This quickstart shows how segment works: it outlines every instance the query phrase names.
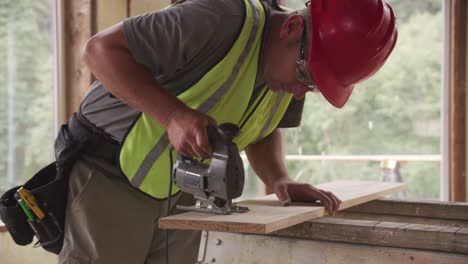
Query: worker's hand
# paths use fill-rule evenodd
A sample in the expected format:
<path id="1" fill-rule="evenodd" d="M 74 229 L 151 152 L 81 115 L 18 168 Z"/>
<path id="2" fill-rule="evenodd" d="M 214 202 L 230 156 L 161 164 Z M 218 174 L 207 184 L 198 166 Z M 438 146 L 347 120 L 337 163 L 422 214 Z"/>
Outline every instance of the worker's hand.
<path id="1" fill-rule="evenodd" d="M 172 113 L 166 126 L 166 128 L 170 142 L 174 147 L 177 152 L 189 157 L 211 158 L 212 153 L 212 149 L 209 142 L 207 128 L 209 126 L 213 126 L 217 127 L 216 121 L 211 117 L 205 114 L 189 108 L 184 108 Z"/>
<path id="2" fill-rule="evenodd" d="M 342 201 L 331 192 L 318 189 L 309 184 L 301 183 L 293 181 L 289 179 L 281 179 L 274 183 L 273 187 L 273 191 L 281 202 L 283 206 L 287 206 L 291 204 L 291 202 L 316 202 L 318 201 L 325 206 L 325 208 L 330 215 L 333 215 L 338 210 L 340 205 Z"/>

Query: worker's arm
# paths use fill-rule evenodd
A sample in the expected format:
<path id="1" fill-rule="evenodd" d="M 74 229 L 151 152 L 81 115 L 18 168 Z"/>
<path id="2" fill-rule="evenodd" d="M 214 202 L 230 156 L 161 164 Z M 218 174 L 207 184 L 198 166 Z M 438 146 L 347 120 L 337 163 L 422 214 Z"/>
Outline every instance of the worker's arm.
<path id="1" fill-rule="evenodd" d="M 82 59 L 96 77 L 112 94 L 131 106 L 143 112 L 161 124 L 167 131 L 170 141 L 177 151 L 188 156 L 197 156 L 206 158 L 210 156 L 211 149 L 207 137 L 206 127 L 210 124 L 216 126 L 215 120 L 204 114 L 191 109 L 173 95 L 161 87 L 146 67 L 136 62 L 129 50 L 127 41 L 124 34 L 123 24 L 120 23 L 94 36 L 88 41 L 82 53 Z"/>
<path id="2" fill-rule="evenodd" d="M 338 209 L 341 202 L 333 193 L 318 189 L 309 184 L 299 183 L 294 181 L 289 178 L 285 164 L 282 143 L 282 134 L 281 129 L 276 129 L 273 133 L 255 144 L 249 145 L 246 151 L 248 159 L 253 169 L 270 190 L 274 192 L 283 205 L 288 205 L 292 202 L 296 201 L 305 202 L 314 202 L 318 200 L 325 205 L 327 211 L 332 214 Z"/>

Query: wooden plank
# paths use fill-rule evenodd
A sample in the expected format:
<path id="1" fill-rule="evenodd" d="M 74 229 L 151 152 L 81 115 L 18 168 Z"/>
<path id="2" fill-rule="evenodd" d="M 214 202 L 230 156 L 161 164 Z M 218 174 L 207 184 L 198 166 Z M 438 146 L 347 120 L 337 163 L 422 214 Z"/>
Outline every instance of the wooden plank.
<path id="1" fill-rule="evenodd" d="M 199 263 L 228 263 L 233 264 L 256 263 L 282 264 L 287 263 L 301 264 L 320 263 L 372 264 L 418 264 L 439 263 L 462 264 L 468 263 L 468 255 L 421 250 L 375 246 L 360 245 L 345 243 L 277 237 L 266 235 L 252 235 L 217 232 L 210 231 L 205 237 L 206 243 L 206 247 L 202 250 L 200 250 Z"/>
<path id="2" fill-rule="evenodd" d="M 450 126 L 449 131 L 450 135 L 449 142 L 450 171 L 449 175 L 450 179 L 450 201 L 466 201 L 466 128 L 466 100 L 467 78 L 467 63 L 466 59 L 467 55 L 467 2 L 464 0 L 453 0 L 448 2 L 448 7 L 451 13 L 450 20 L 450 31 L 449 67 L 450 71 L 449 78 L 450 82 L 449 91 L 449 124 Z"/>
<path id="3" fill-rule="evenodd" d="M 287 207 L 281 206 L 275 195 L 270 195 L 251 200 L 245 200 L 236 204 L 249 207 L 250 211 L 246 213 L 236 213 L 229 215 L 217 215 L 204 213 L 190 212 L 167 217 L 160 219 L 159 224 L 160 228 L 165 229 L 176 229 L 205 230 L 229 232 L 250 233 L 265 234 L 303 222 L 312 219 L 326 215 L 324 207 L 311 203 L 296 203 Z M 321 189 L 331 191 L 342 200 L 340 210 L 400 191 L 404 188 L 404 184 L 400 183 L 380 182 L 344 181 L 338 181 L 315 186 Z"/>
<path id="4" fill-rule="evenodd" d="M 303 239 L 320 240 L 335 242 L 343 242 L 364 245 L 381 246 L 430 250 L 454 253 L 468 254 L 468 228 L 403 223 L 372 221 L 354 220 L 329 217 L 322 217 L 324 218 L 316 219 L 274 232 L 272 235 L 284 237 L 291 237 Z"/>
<path id="5" fill-rule="evenodd" d="M 64 51 L 63 58 L 63 64 L 58 67 L 63 67 L 64 75 L 64 86 L 59 88 L 59 97 L 62 98 L 63 110 L 59 112 L 60 118 L 59 123 L 66 122 L 78 108 L 80 102 L 93 80 L 91 72 L 81 61 L 81 51 L 87 40 L 95 33 L 94 16 L 94 10 L 95 0 L 77 0 L 73 1 L 63 1 L 63 38 L 62 43 Z"/>
<path id="6" fill-rule="evenodd" d="M 128 0 L 100 0 L 96 2 L 96 8 L 95 12 L 97 13 L 96 18 L 96 27 L 97 33 L 125 19 L 129 15 L 127 14 L 128 8 Z"/>
<path id="7" fill-rule="evenodd" d="M 389 222 L 410 223 L 414 224 L 437 225 L 451 227 L 464 227 L 468 228 L 468 220 L 457 220 L 440 218 L 409 216 L 389 214 L 364 213 L 356 212 L 348 212 L 345 210 L 333 216 L 337 218 L 341 218 L 357 220 L 378 221 Z"/>
<path id="8" fill-rule="evenodd" d="M 162 9 L 168 6 L 173 2 L 169 0 L 160 0 L 156 1 L 152 0 L 134 0 L 130 2 L 130 15 L 133 16 L 143 14 L 148 12 Z"/>
<path id="9" fill-rule="evenodd" d="M 413 201 L 391 200 L 379 199 L 381 200 L 376 200 L 353 207 L 349 208 L 344 211 L 348 212 L 371 213 L 377 214 L 398 215 L 407 216 L 424 217 L 444 219 L 449 219 L 468 220 L 468 203 L 452 202 L 426 201 Z"/>

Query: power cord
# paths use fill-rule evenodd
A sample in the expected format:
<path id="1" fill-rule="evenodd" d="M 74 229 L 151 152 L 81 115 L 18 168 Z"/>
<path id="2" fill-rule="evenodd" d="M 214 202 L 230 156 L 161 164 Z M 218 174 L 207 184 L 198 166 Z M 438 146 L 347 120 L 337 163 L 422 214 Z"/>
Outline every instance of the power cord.
<path id="1" fill-rule="evenodd" d="M 170 181 L 168 193 L 167 204 L 166 212 L 166 216 L 169 216 L 170 209 L 171 203 L 172 189 L 173 183 L 173 179 L 172 175 L 173 171 L 173 154 L 174 148 L 171 144 L 169 151 L 170 168 L 170 172 L 169 175 Z M 166 248 L 165 252 L 166 258 L 166 264 L 169 264 L 169 229 L 165 229 L 164 231 Z"/>

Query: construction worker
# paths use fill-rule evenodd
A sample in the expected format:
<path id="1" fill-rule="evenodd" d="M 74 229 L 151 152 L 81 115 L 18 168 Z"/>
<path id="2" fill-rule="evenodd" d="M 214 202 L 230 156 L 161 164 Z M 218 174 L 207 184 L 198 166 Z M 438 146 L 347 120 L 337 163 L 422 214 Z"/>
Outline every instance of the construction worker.
<path id="1" fill-rule="evenodd" d="M 82 57 L 97 79 L 83 100 L 77 112 L 62 130 L 56 142 L 57 159 L 70 167 L 68 200 L 63 246 L 59 256 L 59 263 L 165 263 L 165 251 L 169 249 L 170 263 L 194 263 L 197 257 L 200 233 L 195 231 L 169 231 L 168 249 L 165 245 L 163 232 L 158 227 L 158 219 L 166 214 L 170 168 L 168 153 L 171 144 L 178 153 L 209 159 L 212 152 L 207 136 L 207 126 L 230 122 L 240 125 L 241 133 L 235 140 L 240 150 L 245 150 L 250 163 L 260 178 L 285 206 L 295 201 L 320 201 L 331 215 L 338 209 L 341 201 L 334 194 L 288 178 L 281 143 L 281 128 L 298 126 L 305 94 L 314 91 L 339 109 L 345 104 L 355 85 L 374 74 L 384 63 L 392 51 L 397 39 L 394 14 L 390 6 L 382 0 L 314 0 L 304 9 L 292 12 L 283 11 L 275 1 L 245 0 L 189 0 L 179 2 L 166 9 L 127 19 L 99 33 L 87 42 Z M 174 188 L 169 213 L 176 213 L 175 204 L 192 204 L 192 198 Z M 74 152 L 73 159 L 63 159 L 63 153 Z"/>

